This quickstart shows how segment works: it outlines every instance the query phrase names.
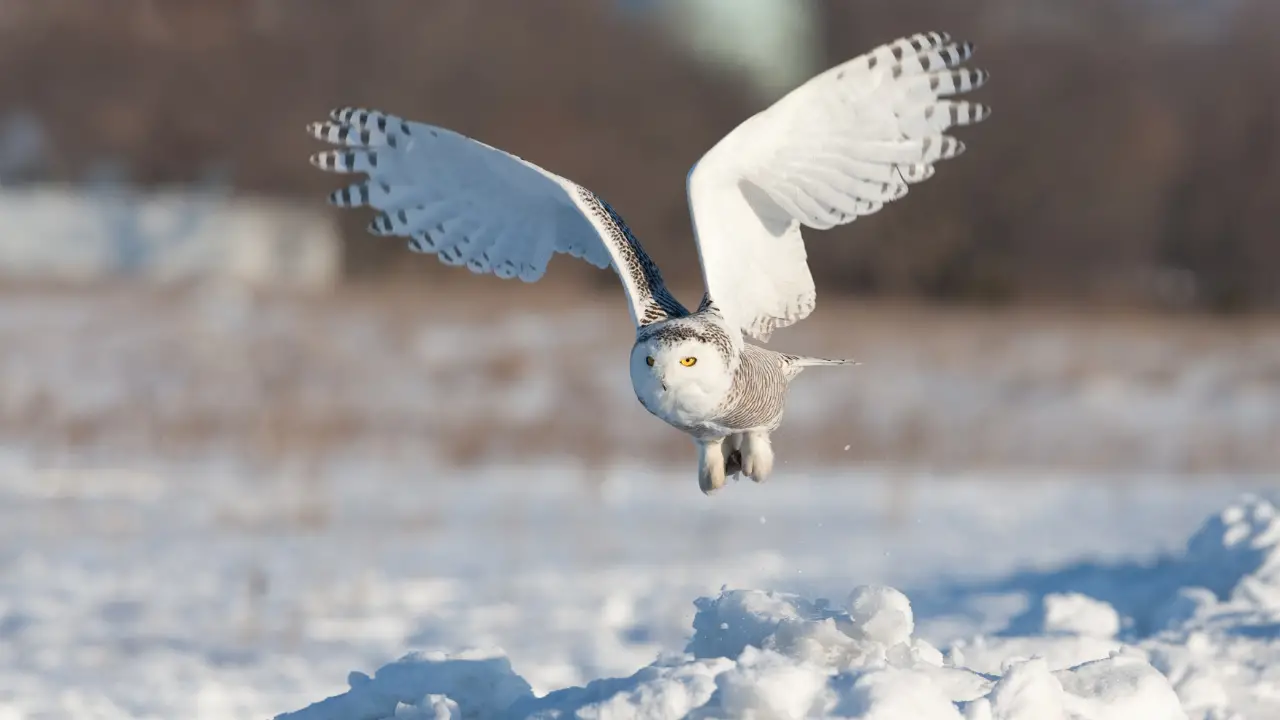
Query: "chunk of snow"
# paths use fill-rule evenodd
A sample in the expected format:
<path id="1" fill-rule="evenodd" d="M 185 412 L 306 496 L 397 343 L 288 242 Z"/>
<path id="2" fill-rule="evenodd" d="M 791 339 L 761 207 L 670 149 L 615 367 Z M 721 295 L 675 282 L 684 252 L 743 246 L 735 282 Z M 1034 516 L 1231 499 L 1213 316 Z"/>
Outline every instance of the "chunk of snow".
<path id="1" fill-rule="evenodd" d="M 710 707 L 703 708 L 713 716 L 777 718 L 781 720 L 798 720 L 825 715 L 834 704 L 836 694 L 828 687 L 830 675 L 829 668 L 803 660 L 798 660 L 775 652 L 749 647 L 738 657 L 736 665 L 716 678 L 717 689 Z"/>
<path id="2" fill-rule="evenodd" d="M 870 586 L 863 586 L 854 590 L 849 597 L 847 609 L 852 620 L 865 638 L 890 646 L 907 641 L 914 630 L 914 620 L 909 600 L 904 594 L 894 588 Z"/>
<path id="3" fill-rule="evenodd" d="M 1130 720 L 1136 718 L 1147 720 L 1184 720 L 1187 716 L 1168 679 L 1146 661 L 1136 656 L 1118 653 L 1109 658 L 1084 664 L 1067 671 L 1055 673 L 1065 693 L 1064 704 L 1070 718 L 1087 718 L 1091 720 Z"/>
<path id="4" fill-rule="evenodd" d="M 514 673 L 507 658 L 498 651 L 469 651 L 452 657 L 439 653 L 413 653 L 383 667 L 371 678 L 361 673 L 353 673 L 348 677 L 349 691 L 314 704 L 302 710 L 278 716 L 290 720 L 376 720 L 408 718 L 486 718 L 501 716 L 519 700 L 532 697 L 532 691 L 528 683 Z"/>
<path id="5" fill-rule="evenodd" d="M 1043 659 L 1038 658 L 1012 665 L 1001 679 L 994 686 L 988 698 L 990 703 L 990 714 L 993 720 L 1068 720 L 1066 709 L 1066 693 L 1061 682 L 1051 673 L 1047 664 Z"/>
<path id="6" fill-rule="evenodd" d="M 1047 594 L 1044 599 L 1044 628 L 1046 632 L 1076 635 L 1099 638 L 1112 638 L 1119 632 L 1121 624 L 1119 615 L 1111 605 L 1079 593 Z"/>

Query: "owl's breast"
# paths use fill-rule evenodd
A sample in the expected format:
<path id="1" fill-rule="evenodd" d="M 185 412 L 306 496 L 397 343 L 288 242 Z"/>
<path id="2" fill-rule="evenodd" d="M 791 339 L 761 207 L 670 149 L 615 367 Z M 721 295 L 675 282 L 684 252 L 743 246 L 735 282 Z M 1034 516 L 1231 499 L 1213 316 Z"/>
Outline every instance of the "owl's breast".
<path id="1" fill-rule="evenodd" d="M 647 373 L 639 373 L 632 376 L 634 391 L 639 402 L 652 414 L 670 425 L 687 433 L 699 436 L 708 434 L 708 425 L 717 418 L 725 396 L 725 391 L 695 383 L 665 384 Z"/>
<path id="2" fill-rule="evenodd" d="M 721 394 L 712 394 L 697 386 L 686 386 L 678 388 L 662 388 L 658 383 L 645 383 L 643 387 L 635 387 L 637 399 L 649 412 L 669 424 L 686 432 L 691 432 L 702 427 L 717 416 L 722 399 Z"/>

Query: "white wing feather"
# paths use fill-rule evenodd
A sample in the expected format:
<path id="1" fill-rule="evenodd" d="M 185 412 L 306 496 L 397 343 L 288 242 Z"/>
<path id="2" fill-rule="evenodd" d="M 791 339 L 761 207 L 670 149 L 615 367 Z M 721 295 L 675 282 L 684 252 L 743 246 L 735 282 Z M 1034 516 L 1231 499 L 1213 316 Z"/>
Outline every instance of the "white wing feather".
<path id="1" fill-rule="evenodd" d="M 971 43 L 952 43 L 946 34 L 926 33 L 897 40 L 820 74 L 737 127 L 702 157 L 687 177 L 687 193 L 707 292 L 729 322 L 756 338 L 766 341 L 773 330 L 807 317 L 817 298 L 799 226 L 824 229 L 852 221 L 906 195 L 909 185 L 932 177 L 935 161 L 957 156 L 965 146 L 942 133 L 951 127 L 980 121 L 990 113 L 985 105 L 941 98 L 978 88 L 988 79 L 985 72 L 957 67 L 972 55 Z"/>
<path id="2" fill-rule="evenodd" d="M 670 296 L 656 267 L 619 216 L 601 199 L 581 186 L 515 156 L 443 128 L 412 122 L 374 110 L 346 108 L 331 112 L 331 121 L 308 124 L 308 132 L 318 139 L 344 147 L 312 155 L 312 164 L 326 171 L 367 174 L 367 179 L 330 194 L 330 203 L 344 207 L 370 206 L 382 212 L 368 226 L 372 234 L 408 237 L 410 249 L 435 254 L 446 265 L 466 265 L 471 271 L 534 282 L 542 277 L 553 254 L 571 254 L 601 268 L 613 265 L 623 284 L 633 322 L 638 326 L 688 312 Z"/>

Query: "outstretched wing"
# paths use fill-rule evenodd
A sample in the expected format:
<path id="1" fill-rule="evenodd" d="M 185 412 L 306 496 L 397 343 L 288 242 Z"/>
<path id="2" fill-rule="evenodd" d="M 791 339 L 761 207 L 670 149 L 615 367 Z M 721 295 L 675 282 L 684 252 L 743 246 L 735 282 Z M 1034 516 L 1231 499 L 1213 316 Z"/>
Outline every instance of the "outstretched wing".
<path id="1" fill-rule="evenodd" d="M 816 76 L 768 108 L 742 123 L 706 153 L 687 176 L 687 193 L 707 291 L 728 320 L 750 335 L 765 341 L 774 329 L 792 324 L 812 312 L 816 297 L 800 226 L 823 229 L 850 222 L 906 195 L 909 185 L 932 177 L 935 162 L 961 154 L 964 144 L 942 133 L 952 127 L 978 122 L 990 113 L 985 105 L 943 98 L 978 88 L 987 80 L 987 72 L 957 67 L 972 55 L 972 43 L 953 43 L 946 34 L 926 33 L 897 40 Z"/>
<path id="2" fill-rule="evenodd" d="M 311 164 L 330 172 L 367 174 L 364 180 L 330 194 L 330 203 L 343 207 L 369 206 L 380 211 L 368 227 L 373 234 L 407 237 L 410 249 L 436 255 L 446 265 L 466 265 L 472 272 L 533 282 L 541 278 L 554 253 L 570 254 L 601 268 L 612 265 L 622 282 L 636 327 L 688 312 L 668 293 L 658 269 L 620 217 L 609 205 L 589 190 L 515 156 L 446 129 L 406 120 L 377 111 L 344 107 L 331 113 L 331 121 L 308 124 L 310 135 L 343 148 L 312 155 Z"/>

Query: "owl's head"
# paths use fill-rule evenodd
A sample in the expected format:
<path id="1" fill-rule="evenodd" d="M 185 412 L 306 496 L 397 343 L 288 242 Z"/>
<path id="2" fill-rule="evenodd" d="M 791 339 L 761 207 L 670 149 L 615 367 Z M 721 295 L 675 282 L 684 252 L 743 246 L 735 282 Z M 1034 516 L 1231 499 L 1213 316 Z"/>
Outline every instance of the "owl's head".
<path id="1" fill-rule="evenodd" d="M 632 381 L 638 397 L 655 399 L 666 398 L 694 410 L 705 404 L 708 412 L 715 408 L 728 390 L 732 379 L 725 344 L 718 338 L 683 325 L 673 325 L 651 335 L 641 337 L 633 347 L 630 364 Z"/>

